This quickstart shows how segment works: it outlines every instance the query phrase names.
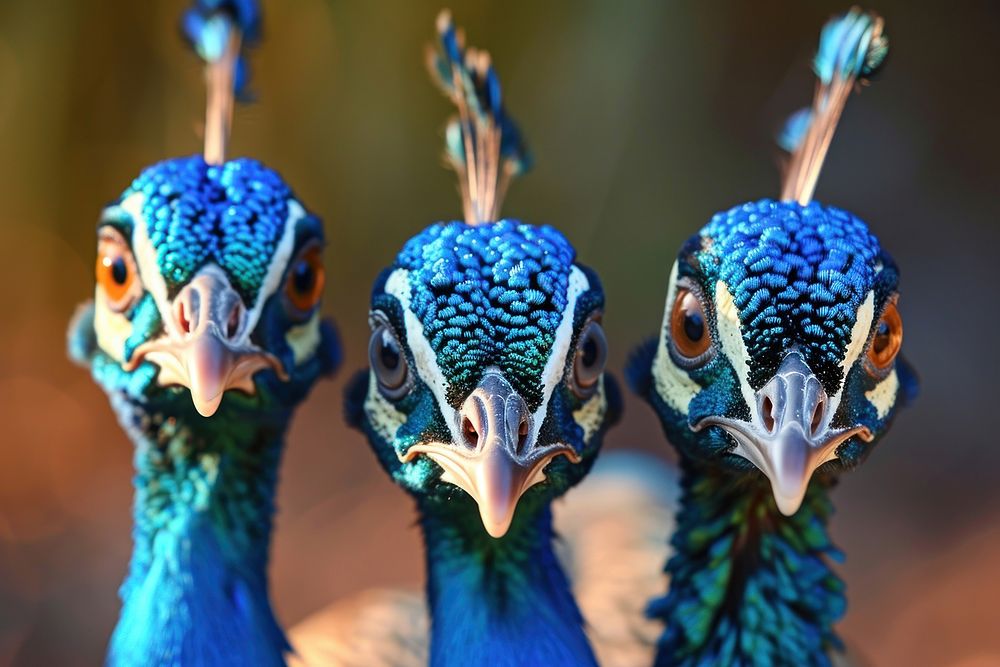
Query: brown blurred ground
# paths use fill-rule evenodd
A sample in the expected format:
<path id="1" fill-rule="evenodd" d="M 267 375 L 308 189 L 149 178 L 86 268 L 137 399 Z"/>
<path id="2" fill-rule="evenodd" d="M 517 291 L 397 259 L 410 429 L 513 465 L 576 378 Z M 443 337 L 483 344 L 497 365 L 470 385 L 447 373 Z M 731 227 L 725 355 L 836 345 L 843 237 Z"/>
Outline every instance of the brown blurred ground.
<path id="1" fill-rule="evenodd" d="M 993 432 L 997 409 L 1000 134 L 997 124 L 1000 9 L 988 2 L 951 2 L 930 10 L 887 0 L 877 6 L 886 16 L 894 50 L 881 81 L 850 104 L 817 194 L 867 218 L 904 270 L 905 351 L 922 374 L 924 393 L 865 467 L 838 490 L 834 532 L 849 558 L 843 569 L 852 603 L 842 632 L 877 665 L 1000 665 L 1000 448 Z M 91 290 L 95 216 L 147 163 L 199 150 L 194 130 L 202 105 L 199 69 L 179 43 L 174 27 L 182 2 L 1 1 L 0 12 L 0 665 L 97 665 L 117 613 L 116 591 L 129 554 L 131 451 L 99 389 L 64 357 L 64 333 L 69 315 Z M 770 136 L 786 113 L 807 102 L 812 85 L 807 65 L 821 22 L 848 2 L 680 3 L 540 2 L 451 3 L 474 42 L 492 49 L 512 108 L 532 141 L 538 168 L 514 187 L 506 212 L 560 226 L 606 283 L 613 368 L 620 368 L 630 347 L 657 328 L 670 262 L 679 243 L 718 208 L 777 192 Z M 331 240 L 326 311 L 339 322 L 347 347 L 346 367 L 335 381 L 321 385 L 296 418 L 284 466 L 272 572 L 276 607 L 288 626 L 336 597 L 370 586 L 420 582 L 422 558 L 408 501 L 382 477 L 360 436 L 344 428 L 340 408 L 342 383 L 363 362 L 368 284 L 405 238 L 430 221 L 459 214 L 453 180 L 439 165 L 440 129 L 450 109 L 426 80 L 420 54 L 432 31 L 437 2 L 266 1 L 267 39 L 253 61 L 259 102 L 237 113 L 234 152 L 259 157 L 282 172 L 308 206 L 324 216 Z M 626 423 L 611 434 L 608 447 L 640 447 L 667 457 L 670 452 L 649 409 L 629 397 Z"/>

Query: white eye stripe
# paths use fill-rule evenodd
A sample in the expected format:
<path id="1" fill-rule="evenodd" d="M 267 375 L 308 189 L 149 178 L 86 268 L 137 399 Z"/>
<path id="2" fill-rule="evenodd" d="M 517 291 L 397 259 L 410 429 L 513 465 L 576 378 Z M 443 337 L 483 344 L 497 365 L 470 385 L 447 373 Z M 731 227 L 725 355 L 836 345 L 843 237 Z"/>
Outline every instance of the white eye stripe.
<path id="1" fill-rule="evenodd" d="M 266 300 L 280 288 L 282 277 L 289 262 L 292 258 L 295 242 L 295 233 L 298 222 L 307 216 L 306 210 L 295 200 L 288 200 L 288 214 L 282 236 L 274 252 L 265 278 L 253 307 L 248 313 L 248 330 L 251 331 L 255 328 Z"/>
<path id="2" fill-rule="evenodd" d="M 851 336 L 847 346 L 842 366 L 843 375 L 840 387 L 836 393 L 830 396 L 828 415 L 835 415 L 843 396 L 848 373 L 858 360 L 866 345 L 873 322 L 874 314 L 874 290 L 870 290 L 858 310 L 855 323 L 851 331 Z"/>

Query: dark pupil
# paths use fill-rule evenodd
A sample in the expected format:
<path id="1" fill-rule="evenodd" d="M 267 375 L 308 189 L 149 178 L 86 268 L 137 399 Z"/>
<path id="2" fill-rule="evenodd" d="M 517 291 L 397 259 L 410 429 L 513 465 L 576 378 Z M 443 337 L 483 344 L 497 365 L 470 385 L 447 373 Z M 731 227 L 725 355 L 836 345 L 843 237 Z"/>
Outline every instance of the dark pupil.
<path id="1" fill-rule="evenodd" d="M 873 342 L 873 346 L 876 352 L 880 352 L 886 348 L 889 343 L 889 327 L 887 323 L 881 320 L 877 328 L 875 337 Z"/>
<path id="2" fill-rule="evenodd" d="M 382 366 L 387 370 L 392 371 L 398 367 L 400 362 L 400 355 L 394 340 L 388 333 L 383 333 L 379 353 Z"/>
<path id="3" fill-rule="evenodd" d="M 128 276 L 128 268 L 123 257 L 117 257 L 112 261 L 111 268 L 111 276 L 115 283 L 119 285 L 123 285 L 126 283 Z"/>
<path id="4" fill-rule="evenodd" d="M 296 291 L 302 294 L 307 294 L 311 292 L 315 283 L 315 274 L 311 265 L 305 261 L 298 261 L 294 267 L 293 272 L 293 284 Z"/>
<path id="5" fill-rule="evenodd" d="M 696 342 L 701 340 L 704 334 L 704 322 L 702 316 L 696 312 L 685 313 L 683 326 L 685 334 L 690 340 Z"/>
<path id="6" fill-rule="evenodd" d="M 597 361 L 599 354 L 597 342 L 593 336 L 588 336 L 583 345 L 581 351 L 581 361 L 584 367 L 591 368 Z"/>

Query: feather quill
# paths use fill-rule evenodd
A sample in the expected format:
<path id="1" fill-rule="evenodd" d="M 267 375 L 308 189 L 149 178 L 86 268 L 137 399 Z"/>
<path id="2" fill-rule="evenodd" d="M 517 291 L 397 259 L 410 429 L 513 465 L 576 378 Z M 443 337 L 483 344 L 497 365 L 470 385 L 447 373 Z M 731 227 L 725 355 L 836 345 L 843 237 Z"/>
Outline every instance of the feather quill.
<path id="1" fill-rule="evenodd" d="M 249 76 L 245 50 L 260 41 L 261 13 L 256 0 L 195 0 L 194 4 L 185 11 L 181 20 L 181 30 L 185 39 L 198 56 L 204 61 L 207 93 L 204 141 L 204 158 L 208 164 L 221 164 L 225 162 L 227 144 L 231 129 L 233 110 L 236 98 L 246 101 Z"/>
<path id="2" fill-rule="evenodd" d="M 791 155 L 783 178 L 781 199 L 806 205 L 812 199 L 820 172 L 842 112 L 851 93 L 862 84 L 866 84 L 883 63 L 888 52 L 888 39 L 884 32 L 884 20 L 879 15 L 853 7 L 846 14 L 831 19 L 822 29 L 819 46 L 813 61 L 813 68 L 818 80 L 812 106 L 797 112 L 788 119 L 778 138 L 779 145 Z"/>
<path id="3" fill-rule="evenodd" d="M 500 82 L 490 56 L 486 51 L 465 47 L 464 33 L 455 27 L 450 12 L 444 9 L 437 18 L 438 47 L 429 46 L 427 50 L 427 66 L 432 78 L 458 109 L 458 115 L 450 119 L 445 131 L 445 160 L 458 174 L 466 223 L 472 225 L 497 221 L 502 202 L 511 180 L 526 171 L 530 165 L 530 157 L 517 126 L 504 110 Z"/>

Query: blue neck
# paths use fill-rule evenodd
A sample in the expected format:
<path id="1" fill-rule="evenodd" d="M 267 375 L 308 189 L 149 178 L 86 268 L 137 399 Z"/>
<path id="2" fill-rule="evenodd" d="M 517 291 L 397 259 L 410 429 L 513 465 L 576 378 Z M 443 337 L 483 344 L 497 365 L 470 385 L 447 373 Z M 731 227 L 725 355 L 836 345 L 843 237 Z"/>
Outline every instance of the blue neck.
<path id="1" fill-rule="evenodd" d="M 108 666 L 125 667 L 158 664 L 207 666 L 224 665 L 283 665 L 288 644 L 269 604 L 266 573 L 276 479 L 288 412 L 245 414 L 221 413 L 208 420 L 197 415 L 187 406 L 172 412 L 131 403 L 119 397 L 114 401 L 120 420 L 135 444 L 134 550 L 128 575 L 119 592 L 124 605 L 109 647 Z"/>
<path id="2" fill-rule="evenodd" d="M 523 498 L 508 534 L 496 540 L 484 531 L 474 501 L 464 494 L 444 503 L 421 503 L 422 523 L 427 551 L 428 595 L 432 618 L 431 665 L 437 667 L 484 665 L 495 667 L 538 665 L 597 665 L 583 629 L 583 620 L 572 596 L 568 582 L 552 549 L 553 531 L 549 505 Z"/>
<path id="3" fill-rule="evenodd" d="M 669 594 L 650 603 L 649 614 L 666 622 L 666 628 L 660 640 L 655 664 L 659 667 L 705 665 L 757 665 L 830 667 L 830 653 L 843 648 L 832 627 L 846 609 L 843 583 L 831 570 L 828 559 L 843 559 L 827 535 L 826 522 L 833 509 L 827 497 L 829 482 L 814 480 L 798 513 L 787 518 L 776 509 L 771 492 L 764 478 L 741 482 L 725 473 L 700 467 L 685 459 L 682 502 L 672 543 L 675 554 L 666 565 L 670 580 Z"/>

